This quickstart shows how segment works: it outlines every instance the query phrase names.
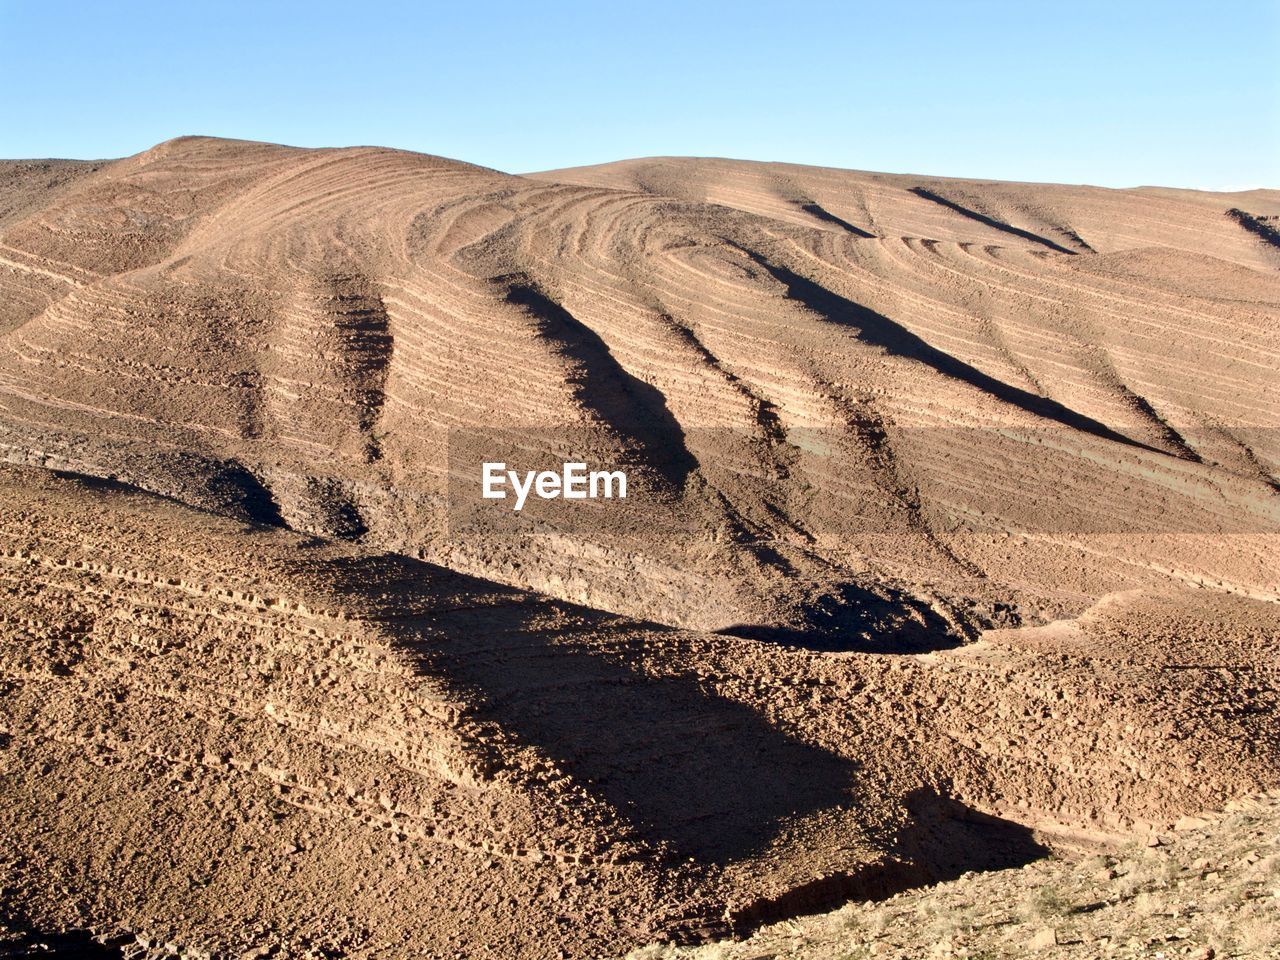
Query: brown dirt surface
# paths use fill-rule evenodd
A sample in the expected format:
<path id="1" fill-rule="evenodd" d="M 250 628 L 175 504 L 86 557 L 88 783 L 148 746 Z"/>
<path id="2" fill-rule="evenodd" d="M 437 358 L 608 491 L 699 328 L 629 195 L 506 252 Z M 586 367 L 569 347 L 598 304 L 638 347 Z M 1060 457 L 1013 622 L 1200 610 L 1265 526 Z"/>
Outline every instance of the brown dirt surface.
<path id="1" fill-rule="evenodd" d="M 784 957 L 806 960 L 943 957 L 968 958 L 1044 957 L 1090 960 L 1101 958 L 1280 958 L 1280 798 L 1265 795 L 1232 804 L 1222 815 L 1182 820 L 1176 831 L 1078 861 L 1045 860 L 1014 870 L 968 875 L 924 890 L 901 893 L 878 903 L 853 903 L 831 914 L 788 921 L 763 929 L 745 942 L 684 949 L 656 944 L 628 953 L 628 960 L 755 960 Z"/>
<path id="2" fill-rule="evenodd" d="M 0 163 L 0 548 L 0 904 L 14 948 L 219 956 L 616 956 L 647 942 L 744 936 L 773 921 L 1055 854 L 1077 859 L 1280 785 L 1277 732 L 1280 252 L 1266 234 L 1280 196 L 960 181 L 719 160 L 653 159 L 519 177 L 436 157 L 378 148 L 314 150 L 186 137 L 114 163 Z M 499 459 L 530 470 L 577 459 L 629 469 L 629 499 L 492 511 L 476 497 L 479 462 Z"/>

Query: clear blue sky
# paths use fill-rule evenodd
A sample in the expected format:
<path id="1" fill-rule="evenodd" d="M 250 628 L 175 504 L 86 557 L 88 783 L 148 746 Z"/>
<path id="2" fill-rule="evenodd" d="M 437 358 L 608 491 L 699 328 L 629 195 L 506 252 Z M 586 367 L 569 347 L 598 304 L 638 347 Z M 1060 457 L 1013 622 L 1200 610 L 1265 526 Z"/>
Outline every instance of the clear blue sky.
<path id="1" fill-rule="evenodd" d="M 651 155 L 705 155 L 778 160 L 874 170 L 1124 186 L 1149 183 L 1219 189 L 1280 184 L 1280 0 L 1053 2 L 757 2 L 507 3 L 283 3 L 0 0 L 0 63 L 7 88 L 0 103 L 0 157 L 109 157 L 131 154 L 175 135 L 197 133 L 316 146 L 378 144 L 440 154 L 517 172 Z"/>

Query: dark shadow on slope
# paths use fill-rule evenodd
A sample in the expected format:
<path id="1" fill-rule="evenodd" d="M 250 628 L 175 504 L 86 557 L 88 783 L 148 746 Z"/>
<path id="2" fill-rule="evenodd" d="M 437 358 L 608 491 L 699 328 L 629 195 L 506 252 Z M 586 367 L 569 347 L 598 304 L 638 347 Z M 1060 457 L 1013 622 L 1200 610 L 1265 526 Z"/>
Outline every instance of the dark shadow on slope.
<path id="1" fill-rule="evenodd" d="M 666 865 L 694 872 L 761 854 L 790 822 L 823 811 L 854 811 L 859 803 L 858 763 L 787 736 L 753 709 L 709 693 L 694 675 L 645 673 L 645 662 L 661 668 L 678 660 L 646 649 L 674 632 L 518 590 L 394 554 L 330 559 L 314 572 L 342 594 L 342 603 L 357 615 L 385 624 L 392 643 L 426 677 L 440 678 L 470 704 L 467 716 L 479 725 L 496 724 L 519 742 L 537 747 L 635 828 L 640 839 L 664 849 Z M 750 932 L 762 924 L 837 906 L 852 899 L 881 899 L 911 888 L 952 879 L 968 871 L 1017 867 L 1046 854 L 1024 826 L 975 812 L 933 790 L 921 789 L 905 798 L 906 826 L 881 836 L 885 859 L 862 867 L 796 882 L 789 890 L 724 914 L 723 905 L 709 904 L 706 911 L 671 919 L 663 933 L 681 943 Z"/>
<path id="2" fill-rule="evenodd" d="M 1024 411 L 1100 438 L 1159 453 L 1164 453 L 1118 433 L 1099 421 L 1079 413 L 1056 401 L 1008 384 L 933 346 L 906 328 L 880 313 L 846 298 L 782 266 L 773 264 L 757 253 L 745 251 L 756 262 L 787 287 L 788 296 L 831 322 L 857 329 L 860 339 L 894 355 L 921 362 L 941 374 L 966 383 Z"/>
<path id="3" fill-rule="evenodd" d="M 258 524 L 273 526 L 286 526 L 278 504 L 267 487 L 251 472 L 237 461 L 231 460 L 220 464 L 221 468 L 210 476 L 209 485 L 211 490 L 224 495 L 243 512 L 245 519 Z"/>
<path id="4" fill-rule="evenodd" d="M 1273 216 L 1267 217 L 1254 216 L 1238 208 L 1232 208 L 1225 212 L 1227 216 L 1247 231 L 1255 235 L 1265 243 L 1276 248 L 1280 248 L 1280 222 L 1280 217 Z"/>
<path id="5" fill-rule="evenodd" d="M 476 704 L 475 719 L 497 723 L 526 743 L 537 746 L 635 826 L 645 841 L 666 846 L 675 860 L 693 858 L 703 866 L 729 863 L 762 851 L 786 820 L 855 802 L 854 764 L 783 734 L 752 709 L 706 692 L 694 676 L 648 676 L 640 666 L 647 654 L 641 645 L 667 631 L 577 606 L 552 601 L 396 555 L 329 561 L 322 574 L 344 594 L 344 604 L 371 606 L 367 613 L 387 623 L 398 647 L 422 665 L 423 672 L 441 676 L 471 692 L 465 697 Z"/>
<path id="6" fill-rule="evenodd" d="M 817 219 L 835 225 L 856 236 L 866 239 L 875 239 L 877 236 L 833 214 L 814 201 L 800 202 L 801 209 Z"/>
<path id="7" fill-rule="evenodd" d="M 922 198 L 943 206 L 963 216 L 999 231 L 1049 248 L 1057 252 L 1074 255 L 1079 252 L 1062 246 L 1044 237 L 1027 230 L 1013 226 L 961 205 L 941 195 L 922 187 L 910 188 L 910 192 Z"/>
<path id="8" fill-rule="evenodd" d="M 290 503 L 290 524 L 292 528 L 328 538 L 342 540 L 360 540 L 368 531 L 368 525 L 344 484 L 333 477 L 315 476 L 300 477 L 301 491 L 293 496 Z"/>
<path id="9" fill-rule="evenodd" d="M 1157 411 L 1148 399 L 1130 388 L 1127 384 L 1121 383 L 1121 388 L 1131 403 L 1155 428 L 1162 435 L 1162 439 L 1175 451 L 1174 455 L 1198 463 L 1204 462 L 1200 454 L 1177 429 L 1162 416 Z"/>
<path id="10" fill-rule="evenodd" d="M 341 368 L 349 388 L 357 398 L 355 419 L 364 443 L 366 461 L 371 462 L 381 459 L 381 451 L 376 429 L 386 402 L 385 387 L 395 348 L 390 319 L 383 300 L 372 282 L 362 275 L 331 277 L 325 285 L 331 320 L 341 349 Z"/>
<path id="11" fill-rule="evenodd" d="M 905 797 L 910 820 L 895 839 L 893 846 L 899 855 L 923 867 L 929 884 L 956 879 L 966 872 L 998 870 L 1021 866 L 1049 855 L 1050 850 L 1037 840 L 1032 830 L 1023 824 L 979 812 L 937 790 L 921 787 Z"/>
<path id="12" fill-rule="evenodd" d="M 192 508 L 223 514 L 245 522 L 278 527 L 286 526 L 277 502 L 262 481 L 236 459 L 219 460 L 192 453 L 180 452 L 170 456 L 150 458 L 140 463 L 134 457 L 121 455 L 119 465 L 108 467 L 93 461 L 58 469 L 50 468 L 52 474 L 90 488 L 104 491 L 144 493 Z M 133 451 L 112 451 L 118 454 Z"/>
<path id="13" fill-rule="evenodd" d="M 87 930 L 40 930 L 21 919 L 0 915 L 0 930 L 9 934 L 0 940 L 0 960 L 23 958 L 53 958 L 57 960 L 119 960 L 126 956 L 123 947 L 136 943 L 136 937 L 125 935 L 100 939 Z"/>
<path id="14" fill-rule="evenodd" d="M 736 625 L 716 631 L 721 634 L 823 652 L 854 652 L 884 654 L 916 654 L 961 646 L 967 638 L 926 603 L 903 592 L 884 587 L 877 593 L 850 582 L 816 600 L 805 609 L 802 622 L 794 626 Z"/>
<path id="15" fill-rule="evenodd" d="M 184 502 L 174 498 L 152 492 L 122 481 L 114 476 L 105 477 L 66 469 L 47 468 L 50 475 L 60 480 L 72 483 L 87 490 L 116 494 L 143 494 L 172 503 L 187 506 Z"/>
<path id="16" fill-rule="evenodd" d="M 764 898 L 734 912 L 728 919 L 729 932 L 742 937 L 763 925 L 778 922 L 800 915 L 831 911 L 850 901 L 880 901 L 908 890 L 957 879 L 965 873 L 1017 868 L 1042 858 L 1050 853 L 1024 825 L 981 813 L 924 787 L 905 798 L 911 820 L 890 845 L 894 857 L 851 873 L 839 873 L 813 880 L 773 898 Z"/>
<path id="17" fill-rule="evenodd" d="M 661 391 L 630 374 L 615 358 L 607 345 L 597 333 L 536 287 L 528 283 L 512 283 L 507 290 L 507 301 L 524 309 L 541 324 L 543 333 L 558 346 L 565 356 L 581 365 L 584 375 L 576 386 L 583 402 L 614 430 L 635 442 L 647 464 L 678 492 L 689 476 L 697 467 L 697 462 L 687 447 L 682 427 L 670 411 Z"/>

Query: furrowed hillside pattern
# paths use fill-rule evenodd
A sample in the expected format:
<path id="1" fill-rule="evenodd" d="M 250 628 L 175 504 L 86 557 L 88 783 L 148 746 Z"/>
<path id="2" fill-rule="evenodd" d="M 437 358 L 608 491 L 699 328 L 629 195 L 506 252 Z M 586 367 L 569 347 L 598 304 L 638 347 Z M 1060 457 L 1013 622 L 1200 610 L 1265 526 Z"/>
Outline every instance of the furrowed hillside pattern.
<path id="1" fill-rule="evenodd" d="M 1275 252 L 1228 214 L 1246 203 L 1262 214 L 1280 202 L 1271 192 L 1242 197 L 927 180 L 712 161 L 641 161 L 524 179 L 437 158 L 372 148 L 317 151 L 190 138 L 78 175 L 0 235 L 8 329 L 0 343 L 0 447 L 7 459 L 111 477 L 197 505 L 331 537 L 349 537 L 601 608 L 691 627 L 820 630 L 850 588 L 879 603 L 877 624 L 837 623 L 871 643 L 914 622 L 940 620 L 956 639 L 1005 620 L 996 610 L 1042 617 L 1076 613 L 1106 591 L 1176 578 L 1274 597 L 1276 565 L 1250 547 L 1184 542 L 1184 535 L 1275 531 L 1277 268 Z M 596 510 L 590 528 L 450 536 L 449 455 L 482 448 L 502 430 L 536 435 L 549 451 L 559 430 L 606 461 L 626 461 L 645 472 L 643 524 Z M 1016 567 L 1003 560 L 1005 535 L 1018 536 Z"/>
<path id="2" fill-rule="evenodd" d="M 400 557 L 219 518 L 112 485 L 8 468 L 3 472 L 0 643 L 0 822 L 11 842 L 3 857 L 7 910 L 37 929 L 122 930 L 222 956 L 261 946 L 370 956 L 389 949 L 409 954 L 600 955 L 660 937 L 682 940 L 747 932 L 770 920 L 982 869 L 1020 864 L 1052 845 L 1074 850 L 1149 831 L 1275 781 L 1279 616 L 1274 605 L 1227 595 L 1129 593 L 1099 603 L 1078 621 L 991 633 L 985 641 L 931 655 L 826 654 L 636 623 Z"/>
<path id="3" fill-rule="evenodd" d="M 292 955 L 608 955 L 654 940 L 734 936 L 803 911 L 1143 834 L 1277 783 L 1276 674 L 1280 600 L 1280 254 L 1267 232 L 1280 211 L 1277 191 L 1226 194 L 969 181 L 668 157 L 518 177 L 443 158 L 372 147 L 320 150 L 187 137 L 114 162 L 10 161 L 0 167 L 0 820 L 13 843 L 0 861 L 3 913 L 16 938 L 88 930 L 222 956 L 257 948 Z M 628 471 L 628 499 L 512 509 L 477 500 L 482 461 L 530 471 L 575 461 Z"/>

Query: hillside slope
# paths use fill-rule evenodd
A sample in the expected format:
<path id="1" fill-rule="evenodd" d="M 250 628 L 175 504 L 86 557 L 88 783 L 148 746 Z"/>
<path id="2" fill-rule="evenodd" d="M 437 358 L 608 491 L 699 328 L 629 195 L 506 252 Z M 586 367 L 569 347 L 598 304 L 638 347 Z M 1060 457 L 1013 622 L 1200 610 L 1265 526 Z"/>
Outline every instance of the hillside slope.
<path id="1" fill-rule="evenodd" d="M 900 894 L 883 903 L 853 903 L 833 913 L 775 925 L 742 943 L 684 949 L 656 944 L 628 954 L 628 960 L 732 960 L 783 955 L 801 960 L 877 957 L 910 960 L 923 956 L 995 958 L 1041 956 L 1068 958 L 1183 956 L 1201 960 L 1272 960 L 1280 954 L 1280 798 L 1266 795 L 1234 802 L 1224 814 L 1184 820 L 1178 830 L 1080 861 L 1043 861 L 1015 870 L 968 876 L 929 889 Z"/>
<path id="2" fill-rule="evenodd" d="M 441 158 L 373 147 L 321 150 L 185 137 L 113 163 L 15 162 L 0 165 L 0 823 L 0 915 L 20 942 L 166 944 L 196 955 L 600 957 L 650 942 L 743 936 L 775 920 L 981 871 L 1117 844 L 1245 795 L 1277 789 L 1280 622 L 1280 270 L 1271 230 L 1280 195 L 987 183 L 712 160 L 651 159 L 521 177 Z M 627 499 L 533 502 L 522 512 L 480 496 L 481 464 L 500 460 L 524 472 L 579 461 L 629 475 Z"/>
<path id="3" fill-rule="evenodd" d="M 1277 782 L 1280 622 L 1277 605 L 1200 591 L 1114 596 L 1073 624 L 998 632 L 959 650 L 924 655 L 826 654 L 636 623 L 392 555 L 219 518 L 112 484 L 7 468 L 0 472 L 0 727 L 0 908 L 36 934 L 92 929 L 109 939 L 142 937 L 224 957 L 260 947 L 293 956 L 476 955 L 601 956 L 655 940 L 744 934 L 771 920 L 979 870 L 1022 864 L 1052 848 L 1081 850 L 1151 831 Z"/>
<path id="4" fill-rule="evenodd" d="M 872 649 L 951 645 L 989 626 L 1075 614 L 1106 593 L 1178 580 L 1275 598 L 1277 334 L 1280 292 L 1274 249 L 1227 215 L 1237 197 L 939 181 L 707 161 L 635 163 L 522 178 L 438 158 L 374 148 L 315 151 L 190 137 L 102 167 L 49 195 L 0 234 L 0 448 L 6 459 L 110 477 L 227 514 L 380 546 L 558 597 L 677 625 Z M 627 504 L 526 516 L 474 510 L 480 461 L 506 459 L 528 470 L 579 458 L 633 472 Z M 1273 193 L 1246 198 L 1259 216 L 1277 204 Z"/>

